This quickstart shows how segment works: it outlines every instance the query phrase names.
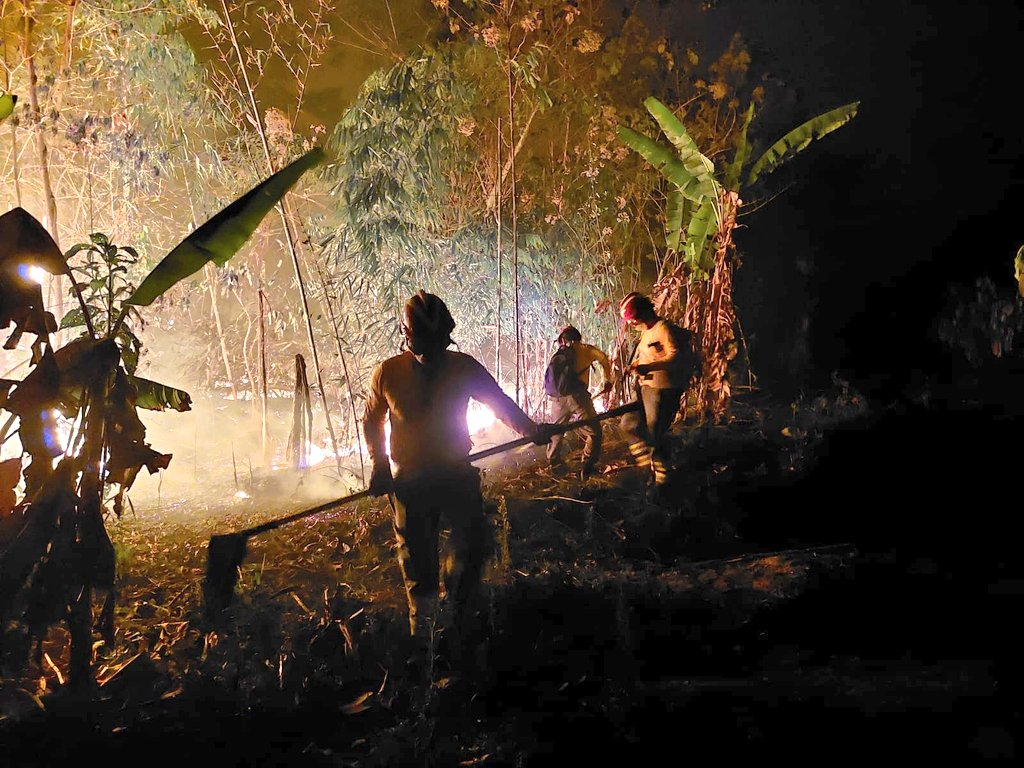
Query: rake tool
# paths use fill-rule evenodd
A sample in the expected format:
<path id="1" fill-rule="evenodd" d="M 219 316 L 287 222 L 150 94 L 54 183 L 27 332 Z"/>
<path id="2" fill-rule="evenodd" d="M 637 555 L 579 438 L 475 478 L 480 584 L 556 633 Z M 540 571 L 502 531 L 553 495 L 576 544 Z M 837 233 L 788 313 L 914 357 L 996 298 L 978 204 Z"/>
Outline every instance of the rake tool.
<path id="1" fill-rule="evenodd" d="M 239 575 L 239 569 L 246 557 L 248 538 L 280 527 L 286 524 L 338 508 L 370 496 L 369 490 L 363 490 L 356 493 L 321 504 L 238 532 L 214 535 L 209 539 L 207 566 L 203 587 L 204 606 L 208 615 L 216 615 L 230 603 Z M 581 427 L 595 424 L 640 409 L 640 403 L 632 402 L 612 409 L 592 418 L 548 426 L 551 435 L 562 434 Z M 468 458 L 468 462 L 475 462 L 520 447 L 534 443 L 534 437 L 523 437 L 471 454 Z"/>

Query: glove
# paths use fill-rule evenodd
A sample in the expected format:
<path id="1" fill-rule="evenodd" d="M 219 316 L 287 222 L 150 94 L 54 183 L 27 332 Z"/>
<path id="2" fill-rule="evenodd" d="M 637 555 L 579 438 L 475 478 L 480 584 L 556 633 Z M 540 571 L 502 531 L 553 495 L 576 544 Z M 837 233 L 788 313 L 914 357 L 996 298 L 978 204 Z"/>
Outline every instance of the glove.
<path id="1" fill-rule="evenodd" d="M 393 478 L 390 465 L 389 463 L 383 463 L 375 466 L 372 471 L 368 489 L 369 495 L 377 497 L 391 493 L 393 489 Z"/>
<path id="2" fill-rule="evenodd" d="M 558 425 L 547 423 L 541 423 L 543 424 L 538 424 L 533 436 L 533 441 L 535 445 L 544 445 L 548 444 L 555 433 Z"/>

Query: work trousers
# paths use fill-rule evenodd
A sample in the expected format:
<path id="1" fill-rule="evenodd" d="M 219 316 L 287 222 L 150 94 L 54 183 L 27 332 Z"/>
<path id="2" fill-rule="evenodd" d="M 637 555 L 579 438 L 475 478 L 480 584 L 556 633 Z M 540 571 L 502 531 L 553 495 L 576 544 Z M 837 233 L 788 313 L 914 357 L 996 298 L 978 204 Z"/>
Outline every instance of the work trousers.
<path id="1" fill-rule="evenodd" d="M 664 485 L 672 468 L 671 457 L 671 449 L 667 437 L 679 409 L 680 401 L 686 390 L 678 388 L 660 389 L 641 385 L 636 396 L 643 404 L 642 412 L 632 412 L 623 417 L 622 424 L 630 439 L 629 451 L 638 466 L 651 468 L 655 485 Z"/>
<path id="2" fill-rule="evenodd" d="M 552 423 L 563 424 L 579 419 L 596 417 L 597 413 L 590 393 L 584 389 L 580 392 L 552 399 Z M 580 428 L 585 438 L 582 456 L 585 470 L 593 470 L 599 461 L 602 445 L 602 431 L 600 423 Z M 549 463 L 559 464 L 562 460 L 564 434 L 557 434 L 551 437 L 546 452 Z"/>
<path id="3" fill-rule="evenodd" d="M 394 529 L 397 541 L 397 556 L 408 599 L 410 631 L 413 636 L 424 636 L 436 615 L 439 587 L 439 575 L 443 575 L 447 599 L 452 601 L 454 618 L 457 628 L 464 620 L 466 611 L 479 586 L 490 540 L 484 512 L 479 470 L 469 465 L 403 478 L 401 473 L 394 479 Z M 451 530 L 443 558 L 439 557 L 442 523 Z"/>

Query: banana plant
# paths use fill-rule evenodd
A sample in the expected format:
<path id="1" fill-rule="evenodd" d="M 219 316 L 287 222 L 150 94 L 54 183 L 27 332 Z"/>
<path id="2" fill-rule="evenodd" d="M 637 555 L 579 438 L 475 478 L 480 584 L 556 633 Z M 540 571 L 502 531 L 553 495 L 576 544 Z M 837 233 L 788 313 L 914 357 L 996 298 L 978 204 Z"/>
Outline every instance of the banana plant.
<path id="1" fill-rule="evenodd" d="M 64 256 L 41 224 L 20 207 L 0 216 L 0 330 L 14 326 L 5 348 L 13 348 L 24 333 L 34 334 L 30 372 L 21 380 L 0 380 L 0 407 L 16 419 L 23 452 L 30 462 L 21 472 L 2 472 L 5 483 L 0 491 L 0 623 L 18 614 L 36 637 L 62 618 L 68 622 L 71 638 L 71 677 L 73 686 L 91 682 L 92 590 L 106 590 L 107 596 L 99 624 L 109 643 L 113 641 L 114 551 L 103 522 L 106 487 L 114 488 L 113 513 L 121 515 L 124 495 L 144 466 L 151 473 L 168 466 L 172 455 L 159 453 L 145 442 L 145 428 L 137 414 L 137 408 L 190 410 L 189 393 L 135 376 L 141 343 L 130 327 L 140 310 L 210 261 L 223 266 L 251 236 L 263 218 L 306 171 L 324 161 L 324 152 L 317 147 L 252 189 L 195 230 L 161 260 L 136 289 L 128 280 L 129 266 L 139 259 L 133 248 L 117 246 L 99 232 Z M 39 283 L 29 278 L 34 268 L 70 278 L 79 306 L 62 317 L 61 329 L 82 329 L 78 337 L 55 350 L 49 335 L 58 329 L 53 315 L 45 310 Z M 59 416 L 71 427 L 63 440 L 58 427 Z M 24 481 L 24 494 L 19 502 L 14 490 L 19 479 Z M 84 257 L 84 263 L 72 269 L 67 258 Z"/>
<path id="2" fill-rule="evenodd" d="M 668 259 L 669 269 L 660 276 L 651 294 L 657 305 L 678 311 L 683 286 L 687 284 L 683 322 L 699 334 L 704 365 L 696 394 L 703 410 L 711 413 L 716 420 L 724 413 L 730 393 L 727 371 L 730 360 L 736 355 L 735 312 L 732 301 L 732 275 L 734 267 L 732 234 L 741 202 L 740 185 L 751 186 L 804 149 L 811 142 L 839 128 L 855 116 L 860 102 L 853 102 L 817 116 L 786 133 L 750 164 L 754 151 L 747 135 L 754 116 L 753 102 L 746 109 L 731 159 L 718 177 L 712 162 L 700 152 L 684 126 L 668 106 L 651 96 L 644 103 L 670 143 L 664 144 L 622 126 L 618 132 L 623 142 L 647 160 L 664 177 L 668 185 L 665 230 L 668 255 L 678 254 L 679 260 Z"/>
<path id="3" fill-rule="evenodd" d="M 645 106 L 658 123 L 669 144 L 662 143 L 622 126 L 617 132 L 622 141 L 656 168 L 669 184 L 666 209 L 666 242 L 669 250 L 681 254 L 696 276 L 706 276 L 710 266 L 707 251 L 722 217 L 719 201 L 722 188 L 739 194 L 741 186 L 750 186 L 782 165 L 810 144 L 844 125 L 856 115 L 859 102 L 852 102 L 815 117 L 788 132 L 764 151 L 743 176 L 754 149 L 748 140 L 748 131 L 754 116 L 754 103 L 750 104 L 746 110 L 732 159 L 725 167 L 721 181 L 716 176 L 712 162 L 701 154 L 682 123 L 668 107 L 653 96 L 645 100 Z"/>

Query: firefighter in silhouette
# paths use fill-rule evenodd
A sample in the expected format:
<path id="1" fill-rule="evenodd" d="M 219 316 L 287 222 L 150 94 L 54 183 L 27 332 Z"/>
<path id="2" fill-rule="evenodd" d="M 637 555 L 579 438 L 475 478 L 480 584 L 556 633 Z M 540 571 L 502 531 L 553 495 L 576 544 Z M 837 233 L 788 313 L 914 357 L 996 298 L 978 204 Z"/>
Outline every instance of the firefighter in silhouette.
<path id="1" fill-rule="evenodd" d="M 620 303 L 620 316 L 630 327 L 640 330 L 640 336 L 627 369 L 636 375 L 635 397 L 642 402 L 642 411 L 624 417 L 622 424 L 631 437 L 629 449 L 636 465 L 651 468 L 651 480 L 655 491 L 663 490 L 672 470 L 671 451 L 667 436 L 680 407 L 680 402 L 688 387 L 692 376 L 697 370 L 698 357 L 693 333 L 657 315 L 650 299 L 642 294 L 632 291 Z"/>
<path id="2" fill-rule="evenodd" d="M 427 638 L 437 618 L 440 570 L 452 608 L 457 637 L 461 632 L 480 581 L 490 539 L 484 511 L 479 471 L 467 461 L 471 448 L 466 409 L 471 398 L 489 406 L 500 420 L 523 436 L 535 436 L 537 445 L 545 444 L 551 434 L 546 425 L 540 427 L 509 398 L 482 365 L 471 356 L 448 349 L 455 323 L 443 300 L 420 289 L 404 306 L 401 326 L 405 351 L 378 364 L 373 372 L 363 422 L 364 435 L 373 467 L 369 490 L 375 496 L 390 494 L 393 508 L 398 560 L 408 599 L 410 632 L 414 637 Z M 439 536 L 443 522 L 450 530 L 446 557 L 439 563 Z M 385 444 L 384 422 L 390 417 L 390 460 Z"/>
<path id="3" fill-rule="evenodd" d="M 597 414 L 589 389 L 591 367 L 595 362 L 601 365 L 603 373 L 603 385 L 598 396 L 605 396 L 611 389 L 612 383 L 611 364 L 606 354 L 595 346 L 583 342 L 580 330 L 570 325 L 562 329 L 557 339 L 559 347 L 553 356 L 545 373 L 545 392 L 552 400 L 552 423 L 564 424 L 576 419 L 596 418 Z M 599 423 L 582 428 L 585 439 L 582 456 L 583 460 L 581 479 L 585 480 L 594 474 L 600 457 L 602 445 L 602 428 Z M 548 444 L 547 457 L 553 470 L 563 467 L 563 435 L 557 433 Z"/>

